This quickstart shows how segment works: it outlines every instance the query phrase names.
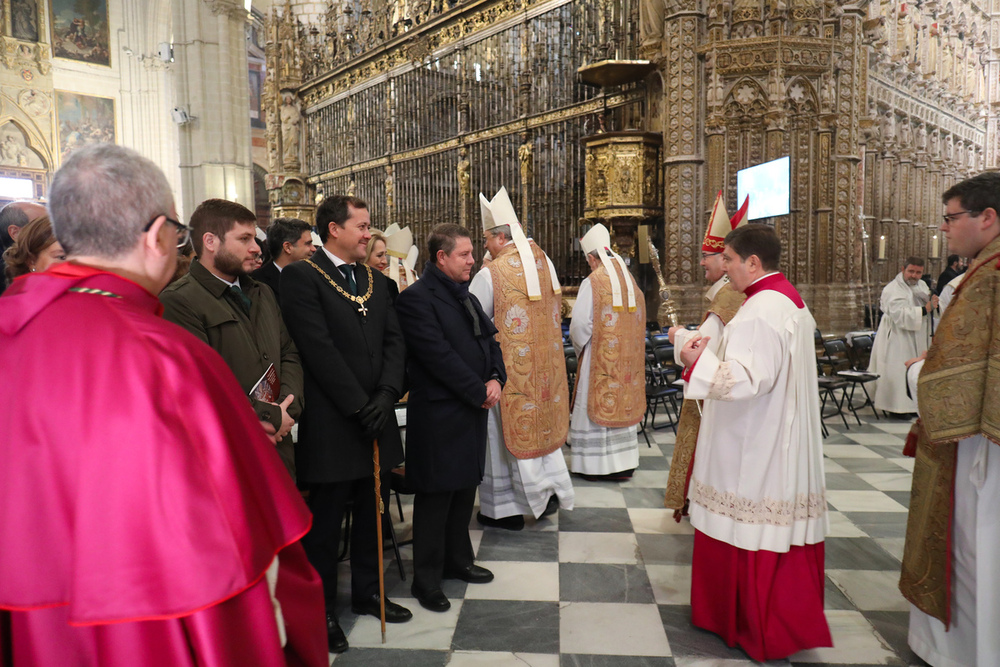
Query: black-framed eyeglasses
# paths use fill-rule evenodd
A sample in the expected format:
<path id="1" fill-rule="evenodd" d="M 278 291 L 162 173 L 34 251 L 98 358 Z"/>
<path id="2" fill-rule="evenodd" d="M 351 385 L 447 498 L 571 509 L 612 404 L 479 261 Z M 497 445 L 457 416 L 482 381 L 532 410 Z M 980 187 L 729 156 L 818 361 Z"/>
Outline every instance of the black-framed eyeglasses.
<path id="1" fill-rule="evenodd" d="M 709 253 L 703 252 L 702 251 L 701 256 L 703 260 L 707 260 L 708 258 L 716 256 L 722 254 L 721 252 Z"/>
<path id="2" fill-rule="evenodd" d="M 970 217 L 976 217 L 982 213 L 982 211 L 964 210 L 948 214 L 944 214 L 942 217 L 944 223 L 949 224 L 963 215 L 966 214 L 970 215 Z"/>
<path id="3" fill-rule="evenodd" d="M 142 231 L 144 232 L 148 232 L 152 226 L 161 215 L 165 216 L 166 222 L 173 224 L 177 229 L 178 237 L 177 248 L 181 248 L 185 246 L 190 239 L 191 233 L 191 228 L 188 226 L 163 214 L 159 214 L 149 221 Z"/>

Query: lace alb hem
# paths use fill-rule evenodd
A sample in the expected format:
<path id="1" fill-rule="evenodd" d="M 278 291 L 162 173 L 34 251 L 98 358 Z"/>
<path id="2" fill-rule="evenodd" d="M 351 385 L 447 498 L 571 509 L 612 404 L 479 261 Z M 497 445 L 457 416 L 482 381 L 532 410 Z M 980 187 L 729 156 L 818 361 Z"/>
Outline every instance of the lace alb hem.
<path id="1" fill-rule="evenodd" d="M 726 517 L 741 523 L 752 524 L 766 524 L 780 526 L 791 526 L 794 522 L 822 518 L 826 510 L 825 493 L 805 494 L 798 494 L 794 501 L 765 498 L 756 500 L 740 497 L 731 492 L 722 492 L 693 478 L 690 493 L 691 501 L 700 504 L 712 513 Z"/>

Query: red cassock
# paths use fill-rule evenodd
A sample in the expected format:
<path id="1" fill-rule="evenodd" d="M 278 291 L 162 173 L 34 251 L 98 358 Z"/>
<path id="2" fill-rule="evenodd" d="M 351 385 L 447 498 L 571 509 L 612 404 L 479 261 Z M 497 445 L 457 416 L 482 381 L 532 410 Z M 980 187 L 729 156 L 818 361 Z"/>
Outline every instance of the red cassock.
<path id="1" fill-rule="evenodd" d="M 824 612 L 824 542 L 793 547 L 786 553 L 743 550 L 695 530 L 691 596 L 693 625 L 719 634 L 730 647 L 740 646 L 753 659 L 760 662 L 785 658 L 801 650 L 834 646 Z"/>
<path id="2" fill-rule="evenodd" d="M 182 329 L 161 319 L 158 299 L 138 285 L 116 275 L 69 263 L 17 280 L 0 299 L 0 434 L 0 667 L 88 665 L 328 665 L 322 585 L 298 542 L 310 525 L 310 515 L 230 370 L 215 352 Z M 278 557 L 276 594 L 287 642 L 281 647 L 282 630 L 264 573 Z"/>

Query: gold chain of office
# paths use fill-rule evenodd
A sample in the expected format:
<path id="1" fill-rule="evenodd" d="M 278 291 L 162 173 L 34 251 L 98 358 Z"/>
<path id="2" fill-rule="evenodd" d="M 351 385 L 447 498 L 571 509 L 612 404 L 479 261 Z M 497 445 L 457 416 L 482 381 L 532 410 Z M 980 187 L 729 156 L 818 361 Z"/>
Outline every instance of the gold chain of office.
<path id="1" fill-rule="evenodd" d="M 362 316 L 366 316 L 368 311 L 364 304 L 372 295 L 374 281 L 372 271 L 368 265 L 363 265 L 367 272 L 368 285 L 366 293 L 362 296 L 353 295 L 348 292 L 336 282 L 320 267 L 311 260 L 303 260 L 315 269 L 344 297 L 349 300 L 358 304 L 358 311 Z"/>

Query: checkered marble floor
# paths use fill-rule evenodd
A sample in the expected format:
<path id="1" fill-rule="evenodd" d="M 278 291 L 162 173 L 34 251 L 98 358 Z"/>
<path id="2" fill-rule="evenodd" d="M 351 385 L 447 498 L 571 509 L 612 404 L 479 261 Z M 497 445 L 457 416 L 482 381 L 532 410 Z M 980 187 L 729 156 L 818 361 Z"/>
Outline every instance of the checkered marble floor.
<path id="1" fill-rule="evenodd" d="M 590 482 L 575 478 L 576 509 L 528 523 L 520 533 L 471 524 L 478 563 L 493 570 L 497 578 L 486 586 L 446 580 L 444 590 L 453 607 L 443 615 L 426 611 L 410 596 L 411 547 L 400 548 L 408 581 L 402 582 L 391 549 L 386 550 L 386 584 L 390 598 L 410 608 L 414 616 L 409 623 L 387 626 L 387 643 L 381 644 L 378 619 L 354 615 L 345 596 L 338 614 L 352 648 L 334 659 L 338 667 L 352 665 L 590 667 L 735 667 L 755 664 L 741 650 L 728 648 L 716 635 L 691 626 L 689 599 L 693 530 L 687 519 L 678 525 L 661 505 L 675 436 L 667 429 L 656 432 L 651 449 L 640 437 L 640 466 L 630 482 Z M 830 436 L 824 441 L 831 532 L 826 541 L 826 612 L 835 647 L 806 651 L 767 665 L 926 665 L 906 647 L 908 607 L 896 588 L 903 547 L 912 462 L 900 454 L 909 423 L 869 417 L 845 430 L 840 420 L 827 419 Z M 405 540 L 411 531 L 412 499 L 403 496 L 405 521 L 400 522 L 394 498 L 392 510 L 398 538 Z M 350 591 L 348 567 L 341 566 L 341 591 Z"/>

